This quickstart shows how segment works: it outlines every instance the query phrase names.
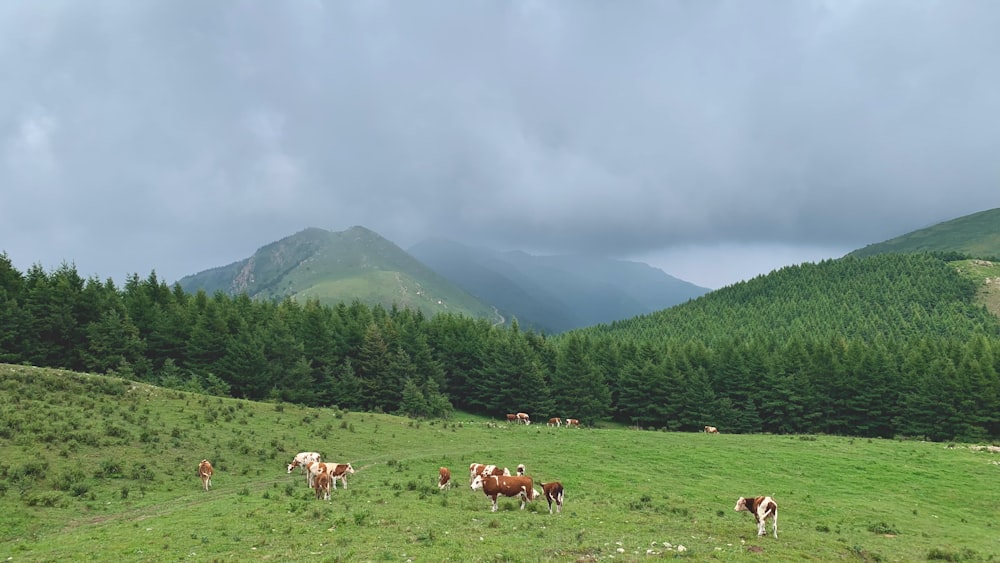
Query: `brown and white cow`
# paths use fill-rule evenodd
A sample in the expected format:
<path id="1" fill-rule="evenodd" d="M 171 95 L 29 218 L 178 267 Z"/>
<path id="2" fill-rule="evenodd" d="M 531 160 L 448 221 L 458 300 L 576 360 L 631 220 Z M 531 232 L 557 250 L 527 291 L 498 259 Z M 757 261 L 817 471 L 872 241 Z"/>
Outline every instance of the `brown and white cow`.
<path id="1" fill-rule="evenodd" d="M 482 489 L 485 495 L 492 500 L 492 512 L 496 512 L 498 508 L 497 500 L 499 495 L 510 497 L 521 497 L 521 510 L 525 508 L 526 502 L 534 499 L 533 482 L 532 477 L 524 476 L 498 476 L 484 477 L 480 475 L 473 480 L 471 487 L 474 490 Z"/>
<path id="2" fill-rule="evenodd" d="M 557 427 L 561 426 L 562 422 L 560 417 L 554 417 L 549 419 L 547 426 L 553 426 Z"/>
<path id="3" fill-rule="evenodd" d="M 501 468 L 495 465 L 489 465 L 476 463 L 472 463 L 470 466 L 470 485 L 477 475 L 486 477 L 496 475 L 510 476 L 511 474 L 507 468 Z"/>
<path id="4" fill-rule="evenodd" d="M 707 433 L 719 433 L 717 428 L 713 426 L 707 426 L 707 424 L 704 428 L 704 432 Z"/>
<path id="5" fill-rule="evenodd" d="M 565 418 L 565 425 L 568 427 L 579 427 L 580 424 L 578 419 L 571 418 L 567 418 L 566 420 Z"/>
<path id="6" fill-rule="evenodd" d="M 518 422 L 518 419 L 516 414 L 509 413 L 507 414 L 506 415 L 506 419 L 508 423 Z"/>
<path id="7" fill-rule="evenodd" d="M 745 510 L 751 513 L 754 517 L 758 527 L 758 537 L 766 535 L 766 519 L 771 518 L 774 537 L 778 538 L 777 522 L 778 516 L 776 503 L 771 496 L 758 496 L 756 497 L 739 497 L 736 504 L 735 509 L 737 512 Z"/>
<path id="8" fill-rule="evenodd" d="M 200 463 L 198 469 L 198 474 L 203 484 L 203 488 L 206 492 L 212 487 L 211 479 L 214 472 L 212 465 L 207 459 L 203 459 Z"/>
<path id="9" fill-rule="evenodd" d="M 520 412 L 516 414 L 518 421 L 526 425 L 530 425 L 531 421 L 529 415 L 526 413 Z"/>
<path id="10" fill-rule="evenodd" d="M 347 475 L 355 473 L 354 469 L 350 463 L 343 464 L 337 463 L 327 463 L 326 465 L 327 471 L 333 479 L 333 489 L 337 488 L 336 484 L 337 480 L 341 481 L 345 490 L 347 487 Z"/>
<path id="11" fill-rule="evenodd" d="M 327 500 L 331 500 L 331 484 L 333 480 L 329 473 L 325 472 L 321 472 L 316 478 L 314 482 L 314 488 L 317 499 Z"/>
<path id="12" fill-rule="evenodd" d="M 439 483 L 438 481 L 439 490 L 443 490 L 451 487 L 451 475 L 450 470 L 446 467 L 440 467 L 439 470 Z"/>
<path id="13" fill-rule="evenodd" d="M 321 458 L 320 454 L 316 452 L 300 452 L 295 457 L 291 463 L 287 467 L 287 472 L 290 473 L 297 467 L 301 467 L 305 468 L 306 464 L 310 462 L 320 462 Z"/>
<path id="14" fill-rule="evenodd" d="M 561 513 L 561 509 L 563 505 L 564 489 L 560 482 L 556 481 L 546 483 L 540 483 L 542 487 L 544 496 L 548 503 L 550 515 L 552 512 L 552 505 L 555 501 L 557 508 L 557 512 Z"/>

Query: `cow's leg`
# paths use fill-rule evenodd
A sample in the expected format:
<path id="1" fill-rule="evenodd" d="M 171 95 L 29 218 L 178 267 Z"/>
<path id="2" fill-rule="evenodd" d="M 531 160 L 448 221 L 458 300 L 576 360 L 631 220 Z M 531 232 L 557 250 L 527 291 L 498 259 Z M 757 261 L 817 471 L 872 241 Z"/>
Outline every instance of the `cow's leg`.
<path id="1" fill-rule="evenodd" d="M 777 523 L 777 512 L 776 509 L 773 515 L 772 527 L 774 536 L 777 540 L 778 536 Z"/>
<path id="2" fill-rule="evenodd" d="M 498 497 L 493 495 L 492 500 L 492 512 L 496 512 L 498 508 Z"/>

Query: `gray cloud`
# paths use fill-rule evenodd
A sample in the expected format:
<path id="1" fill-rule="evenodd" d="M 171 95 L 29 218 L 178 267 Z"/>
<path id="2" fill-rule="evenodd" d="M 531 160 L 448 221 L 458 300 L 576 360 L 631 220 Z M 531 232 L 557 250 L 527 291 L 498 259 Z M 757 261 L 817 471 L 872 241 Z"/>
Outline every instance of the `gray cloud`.
<path id="1" fill-rule="evenodd" d="M 934 223 L 996 206 L 1000 161 L 992 154 L 1000 143 L 999 5 L 988 0 L 627 2 L 524 1 L 310 2 L 55 1 L 0 4 L 0 189 L 0 245 L 17 265 L 76 263 L 81 274 L 117 278 L 154 269 L 167 280 L 246 257 L 257 247 L 312 225 L 337 230 L 361 223 L 405 247 L 429 236 L 541 253 L 592 252 L 647 260 L 672 274 L 713 288 L 794 262 L 827 258 Z"/>

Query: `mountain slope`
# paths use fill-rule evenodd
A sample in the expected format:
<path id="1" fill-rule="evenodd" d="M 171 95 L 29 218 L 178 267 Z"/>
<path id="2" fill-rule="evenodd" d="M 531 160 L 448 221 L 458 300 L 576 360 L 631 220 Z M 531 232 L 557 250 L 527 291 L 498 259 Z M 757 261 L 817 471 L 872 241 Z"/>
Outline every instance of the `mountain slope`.
<path id="1" fill-rule="evenodd" d="M 409 248 L 411 254 L 460 287 L 497 307 L 522 323 L 549 331 L 558 332 L 627 318 L 667 308 L 705 294 L 710 290 L 674 278 L 657 269 L 641 263 L 582 256 L 535 256 L 522 252 L 502 252 L 481 248 L 472 248 L 448 240 L 428 240 Z"/>
<path id="2" fill-rule="evenodd" d="M 872 244 L 851 252 L 847 256 L 862 257 L 888 253 L 939 252 L 954 252 L 982 258 L 1000 257 L 1000 207 L 964 216 L 908 233 L 880 243 Z"/>
<path id="3" fill-rule="evenodd" d="M 975 336 L 995 336 L 1000 330 L 1000 321 L 975 302 L 978 283 L 959 273 L 955 266 L 926 254 L 887 254 L 865 258 L 850 257 L 785 267 L 769 274 L 720 289 L 690 302 L 648 315 L 582 330 L 581 334 L 604 335 L 620 340 L 667 342 L 699 341 L 708 346 L 724 341 L 749 342 L 762 339 L 775 343 L 797 338 L 844 339 L 871 342 L 882 340 L 904 340 L 928 336 L 965 340 Z"/>
<path id="4" fill-rule="evenodd" d="M 314 299 L 326 304 L 358 300 L 367 304 L 396 305 L 421 311 L 429 316 L 441 312 L 451 312 L 476 317 L 495 318 L 492 308 L 448 281 L 381 236 L 363 227 L 357 226 L 341 232 L 332 232 L 316 228 L 311 228 L 262 247 L 247 259 L 182 278 L 179 282 L 184 291 L 194 292 L 200 289 L 210 294 L 219 291 L 233 295 L 245 292 L 252 297 L 266 299 Z"/>

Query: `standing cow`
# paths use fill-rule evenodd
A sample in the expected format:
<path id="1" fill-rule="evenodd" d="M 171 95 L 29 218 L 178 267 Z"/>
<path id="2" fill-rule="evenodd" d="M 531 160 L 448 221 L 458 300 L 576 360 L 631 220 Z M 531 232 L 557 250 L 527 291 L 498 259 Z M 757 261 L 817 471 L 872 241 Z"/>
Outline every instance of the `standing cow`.
<path id="1" fill-rule="evenodd" d="M 446 467 L 439 467 L 439 481 L 438 485 L 440 490 L 444 490 L 446 488 L 450 488 L 451 484 L 451 477 L 450 470 Z"/>
<path id="2" fill-rule="evenodd" d="M 719 432 L 717 428 L 713 426 L 708 426 L 707 424 L 704 428 L 704 432 L 707 433 L 714 433 L 718 434 Z"/>
<path id="3" fill-rule="evenodd" d="M 521 511 L 525 508 L 526 502 L 534 499 L 533 481 L 531 477 L 525 476 L 500 476 L 484 477 L 480 475 L 473 480 L 471 487 L 474 490 L 482 489 L 484 494 L 492 500 L 492 512 L 496 512 L 498 508 L 497 500 L 499 495 L 510 497 L 519 497 L 521 501 Z"/>
<path id="4" fill-rule="evenodd" d="M 556 481 L 541 484 L 544 496 L 548 503 L 550 515 L 552 512 L 552 506 L 554 501 L 556 504 L 557 512 L 561 514 L 561 509 L 563 505 L 564 491 L 563 487 L 560 482 Z"/>
<path id="5" fill-rule="evenodd" d="M 198 474 L 203 484 L 203 488 L 206 492 L 212 487 L 211 479 L 214 472 L 212 465 L 207 459 L 204 459 L 199 463 Z"/>
<path id="6" fill-rule="evenodd" d="M 571 418 L 567 418 L 566 420 L 565 418 L 565 425 L 567 428 L 572 427 L 579 427 L 580 423 L 578 419 Z"/>
<path id="7" fill-rule="evenodd" d="M 520 412 L 516 414 L 518 421 L 526 425 L 530 425 L 531 422 L 528 414 L 526 413 Z"/>
<path id="8" fill-rule="evenodd" d="M 549 419 L 547 425 L 551 427 L 553 426 L 557 427 L 561 426 L 562 422 L 560 417 L 554 417 Z"/>
<path id="9" fill-rule="evenodd" d="M 755 497 L 739 497 L 735 506 L 735 511 L 739 512 L 744 510 L 750 512 L 754 517 L 757 523 L 759 537 L 766 535 L 766 522 L 767 518 L 771 518 L 774 537 L 777 539 L 778 535 L 777 524 L 777 505 L 771 496 L 757 496 Z"/>

